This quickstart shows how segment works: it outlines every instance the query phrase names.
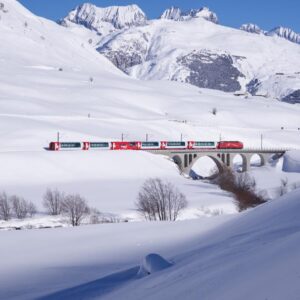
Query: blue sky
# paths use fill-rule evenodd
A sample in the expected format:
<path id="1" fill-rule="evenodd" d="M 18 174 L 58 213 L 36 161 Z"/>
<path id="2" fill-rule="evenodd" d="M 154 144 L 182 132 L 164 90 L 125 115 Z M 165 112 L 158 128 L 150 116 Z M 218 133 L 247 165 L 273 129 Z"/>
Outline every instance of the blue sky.
<path id="1" fill-rule="evenodd" d="M 103 7 L 113 5 L 118 5 L 137 4 L 142 8 L 149 18 L 156 18 L 167 8 L 171 6 L 178 6 L 184 10 L 206 6 L 217 13 L 221 24 L 239 28 L 241 24 L 250 22 L 255 23 L 265 30 L 267 30 L 279 25 L 289 27 L 300 33 L 300 23 L 299 19 L 300 5 L 300 0 L 211 0 L 87 0 L 89 1 L 79 0 L 18 0 L 24 5 L 36 14 L 50 19 L 57 20 L 63 17 L 75 6 L 84 2 L 90 2 Z"/>

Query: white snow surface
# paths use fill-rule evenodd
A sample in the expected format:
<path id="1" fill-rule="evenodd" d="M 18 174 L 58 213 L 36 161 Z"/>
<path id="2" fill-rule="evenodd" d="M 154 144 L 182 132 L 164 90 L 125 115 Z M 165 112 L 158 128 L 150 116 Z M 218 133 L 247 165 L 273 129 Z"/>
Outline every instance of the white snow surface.
<path id="1" fill-rule="evenodd" d="M 300 173 L 300 152 L 298 151 L 291 151 L 286 154 L 285 153 L 283 164 L 283 169 L 285 172 Z"/>
<path id="2" fill-rule="evenodd" d="M 296 190 L 288 195 L 241 214 L 231 216 L 172 223 L 136 223 L 87 226 L 76 228 L 49 230 L 35 230 L 20 232 L 1 232 L 1 264 L 0 299 L 6 299 L 158 299 L 199 299 L 199 295 L 205 299 L 275 299 L 284 299 L 297 300 L 300 292 L 299 284 L 300 238 L 299 203 L 300 191 Z M 151 253 L 157 253 L 172 262 L 172 266 L 142 278 L 138 275 L 140 260 Z"/>
<path id="3" fill-rule="evenodd" d="M 264 136 L 264 147 L 299 147 L 299 119 L 300 107 L 257 97 L 243 98 L 220 92 L 202 89 L 179 83 L 160 81 L 142 81 L 131 79 L 113 66 L 109 61 L 94 50 L 93 46 L 65 28 L 42 18 L 36 17 L 14 0 L 3 0 L 6 13 L 1 12 L 0 43 L 0 103 L 1 189 L 10 194 L 18 194 L 36 203 L 42 211 L 41 200 L 46 188 L 57 188 L 68 193 L 81 193 L 91 204 L 102 212 L 119 214 L 123 217 L 138 218 L 134 206 L 140 185 L 149 177 L 160 177 L 176 184 L 187 196 L 190 205 L 179 218 L 196 218 L 200 215 L 213 215 L 217 213 L 236 213 L 236 208 L 229 195 L 206 183 L 189 181 L 182 177 L 174 164 L 165 157 L 138 152 L 68 152 L 52 153 L 44 150 L 56 137 L 58 130 L 62 141 L 104 141 L 119 140 L 123 132 L 126 140 L 144 140 L 147 133 L 151 140 L 179 140 L 182 133 L 185 140 L 219 140 L 221 134 L 223 140 L 242 140 L 246 147 L 259 147 L 261 132 Z M 194 165 L 195 170 L 209 174 L 209 158 Z M 260 169 L 264 173 L 273 174 L 274 167 Z M 216 106 L 217 116 L 210 113 Z M 272 187 L 281 184 L 279 179 Z M 206 21 L 207 26 L 217 26 Z M 264 189 L 264 179 L 260 188 Z"/>
<path id="4" fill-rule="evenodd" d="M 90 140 L 99 141 L 118 140 L 123 132 L 128 140 L 142 140 L 147 133 L 154 140 L 179 139 L 182 132 L 185 139 L 198 140 L 236 139 L 243 141 L 246 147 L 260 147 L 262 133 L 264 147 L 282 147 L 299 148 L 299 107 L 258 97 L 237 97 L 229 94 L 201 89 L 184 84 L 160 81 L 145 82 L 127 77 L 96 51 L 92 45 L 67 29 L 47 20 L 35 16 L 14 0 L 1 0 L 5 7 L 0 12 L 0 141 L 1 189 L 10 194 L 17 194 L 36 203 L 40 212 L 42 195 L 48 187 L 71 193 L 79 193 L 102 212 L 115 214 L 138 221 L 134 206 L 139 187 L 147 177 L 159 177 L 171 181 L 187 196 L 189 207 L 180 216 L 181 221 L 157 223 L 136 222 L 40 230 L 0 231 L 0 299 L 158 299 L 207 299 L 287 299 L 295 300 L 299 298 L 300 225 L 299 212 L 299 189 L 265 205 L 238 215 L 231 196 L 212 185 L 183 178 L 174 163 L 165 157 L 141 152 L 126 152 L 100 151 L 91 152 L 71 151 L 54 153 L 43 150 L 59 131 L 64 141 Z M 289 153 L 277 162 L 258 169 L 255 156 L 250 173 L 257 179 L 258 188 L 270 192 L 278 187 L 282 178 L 288 178 L 290 184 L 299 182 L 299 171 L 285 172 L 281 169 L 285 159 L 291 158 L 299 161 L 299 151 Z M 151 253 L 158 253 L 173 265 L 143 278 L 137 276 L 141 261 Z M 62 226 L 56 218 L 48 218 L 45 222 L 38 215 L 31 225 Z M 26 220 L 4 224 L 2 220 L 0 227 L 26 225 Z M 207 161 L 202 168 L 201 162 L 194 169 L 207 171 Z M 290 159 L 288 171 L 294 166 Z M 210 113 L 215 106 L 217 115 Z"/>

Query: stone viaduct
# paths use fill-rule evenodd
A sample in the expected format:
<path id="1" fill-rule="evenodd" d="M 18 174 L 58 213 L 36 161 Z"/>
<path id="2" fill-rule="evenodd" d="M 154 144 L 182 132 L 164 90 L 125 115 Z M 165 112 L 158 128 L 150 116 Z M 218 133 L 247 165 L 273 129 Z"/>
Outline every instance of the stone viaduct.
<path id="1" fill-rule="evenodd" d="M 288 149 L 244 149 L 236 150 L 230 149 L 226 150 L 214 149 L 209 150 L 153 150 L 147 151 L 155 154 L 164 155 L 170 157 L 178 166 L 181 172 L 189 176 L 193 166 L 197 161 L 199 159 L 203 157 L 210 157 L 215 163 L 220 173 L 222 173 L 225 167 L 229 167 L 232 168 L 234 159 L 236 156 L 240 156 L 242 159 L 242 172 L 247 172 L 250 168 L 251 159 L 254 155 L 258 155 L 260 158 L 260 166 L 264 166 L 274 156 L 278 158 L 282 156 Z"/>

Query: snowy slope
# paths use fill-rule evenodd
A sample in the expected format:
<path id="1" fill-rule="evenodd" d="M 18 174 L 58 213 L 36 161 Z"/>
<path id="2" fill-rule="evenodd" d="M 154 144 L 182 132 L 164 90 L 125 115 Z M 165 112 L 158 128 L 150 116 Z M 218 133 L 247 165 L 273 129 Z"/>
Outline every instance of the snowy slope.
<path id="1" fill-rule="evenodd" d="M 79 152 L 49 153 L 44 150 L 50 141 L 55 140 L 58 130 L 63 141 L 96 141 L 119 140 L 123 132 L 127 140 L 144 140 L 147 133 L 152 140 L 180 139 L 181 133 L 185 139 L 219 140 L 220 136 L 224 139 L 242 140 L 247 147 L 260 146 L 260 134 L 264 133 L 264 147 L 280 146 L 295 148 L 299 147 L 299 107 L 256 97 L 243 98 L 220 92 L 202 89 L 181 83 L 158 81 L 141 81 L 130 78 L 117 69 L 109 61 L 94 50 L 93 46 L 65 28 L 47 20 L 36 17 L 14 0 L 2 0 L 6 12 L 1 12 L 0 44 L 0 133 L 1 189 L 10 194 L 19 194 L 33 201 L 41 208 L 41 198 L 47 188 L 57 188 L 70 193 L 79 192 L 101 211 L 122 214 L 135 217 L 134 204 L 140 186 L 146 178 L 157 176 L 173 181 L 187 195 L 190 205 L 181 218 L 195 217 L 207 210 L 219 209 L 226 213 L 232 213 L 236 210 L 231 198 L 210 184 L 188 182 L 181 177 L 175 165 L 168 158 L 141 153 L 83 153 Z M 196 170 L 206 169 L 205 159 L 194 166 Z M 217 115 L 210 113 L 215 106 Z"/>
<path id="2" fill-rule="evenodd" d="M 74 299 L 78 296 L 83 298 L 142 299 L 166 299 L 199 298 L 199 294 L 208 299 L 254 299 L 261 298 L 281 299 L 286 297 L 293 300 L 299 295 L 298 283 L 299 239 L 299 191 L 239 216 L 231 196 L 212 185 L 183 178 L 173 162 L 165 157 L 138 152 L 48 152 L 43 149 L 60 131 L 61 139 L 66 141 L 89 140 L 100 141 L 120 139 L 122 132 L 127 140 L 143 140 L 147 134 L 154 140 L 172 139 L 178 140 L 182 134 L 185 139 L 198 140 L 236 139 L 243 141 L 247 147 L 259 146 L 262 132 L 264 147 L 284 147 L 299 148 L 299 107 L 259 97 L 236 97 L 229 93 L 208 90 L 177 82 L 157 81 L 142 81 L 130 78 L 121 72 L 109 61 L 94 50 L 94 45 L 76 34 L 66 28 L 32 14 L 14 0 L 1 0 L 5 4 L 0 13 L 0 138 L 1 191 L 22 196 L 36 203 L 40 212 L 42 195 L 47 188 L 57 188 L 68 193 L 79 193 L 87 199 L 91 205 L 106 213 L 112 213 L 137 220 L 134 203 L 140 186 L 147 177 L 161 177 L 170 181 L 186 194 L 190 206 L 180 215 L 181 219 L 198 219 L 173 223 L 153 223 L 135 222 L 50 230 L 38 230 L 1 232 L 0 299 Z M 292 168 L 294 160 L 299 160 L 297 152 L 291 152 L 284 158 L 287 163 L 283 173 L 281 162 L 259 169 L 253 164 L 251 171 L 258 179 L 259 189 L 275 189 L 282 178 L 288 177 L 290 185 L 300 180 L 298 170 Z M 173 262 L 173 266 L 160 273 L 136 280 L 139 264 L 146 255 L 154 252 L 159 253 Z M 205 159 L 194 167 L 200 170 L 208 164 Z M 210 26 L 218 26 L 197 17 L 192 22 L 204 22 Z M 213 107 L 217 108 L 217 115 L 212 114 Z M 170 20 L 161 20 L 156 23 L 164 22 L 170 24 Z"/>
<path id="3" fill-rule="evenodd" d="M 300 289 L 299 285 L 300 239 L 300 224 L 298 213 L 300 207 L 299 198 L 300 194 L 299 190 L 291 194 L 247 213 L 200 238 L 198 247 L 192 248 L 174 259 L 174 266 L 163 271 L 149 276 L 141 280 L 136 280 L 106 298 L 107 299 L 118 299 L 122 297 L 126 299 L 199 299 L 199 295 L 204 299 L 284 299 L 299 299 Z"/>
<path id="4" fill-rule="evenodd" d="M 1 233 L 1 253 L 3 261 L 0 271 L 0 298 L 7 299 L 78 299 L 199 299 L 199 295 L 205 299 L 250 299 L 282 299 L 297 300 L 299 295 L 300 228 L 299 213 L 299 189 L 291 194 L 248 212 L 228 218 L 221 217 L 173 223 L 137 223 L 89 226 L 71 229 L 39 230 Z M 150 253 L 158 253 L 173 263 L 170 268 L 139 279 L 137 275 L 142 258 Z"/>

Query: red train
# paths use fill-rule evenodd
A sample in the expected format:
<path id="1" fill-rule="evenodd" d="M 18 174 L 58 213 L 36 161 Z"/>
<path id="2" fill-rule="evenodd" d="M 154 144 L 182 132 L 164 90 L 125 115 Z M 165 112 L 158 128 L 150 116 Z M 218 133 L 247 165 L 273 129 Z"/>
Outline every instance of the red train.
<path id="1" fill-rule="evenodd" d="M 208 150 L 211 149 L 243 149 L 244 147 L 243 143 L 238 141 L 221 141 L 219 142 L 209 141 L 149 141 L 145 142 L 139 141 L 135 141 L 131 142 L 127 141 L 114 141 L 112 142 L 51 142 L 48 149 L 52 151 L 71 150 L 134 150 L 163 150 L 174 149 L 178 150 L 191 149 L 189 150 L 196 149 Z"/>

